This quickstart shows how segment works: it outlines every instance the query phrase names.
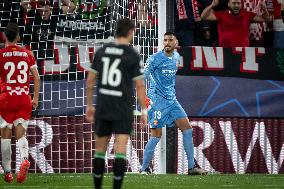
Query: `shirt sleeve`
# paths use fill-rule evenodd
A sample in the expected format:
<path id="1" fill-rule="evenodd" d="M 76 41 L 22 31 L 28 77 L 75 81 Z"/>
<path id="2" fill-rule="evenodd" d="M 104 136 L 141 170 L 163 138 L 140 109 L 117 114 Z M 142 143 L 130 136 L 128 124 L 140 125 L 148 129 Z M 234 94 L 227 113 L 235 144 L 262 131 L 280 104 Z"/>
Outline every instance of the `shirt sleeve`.
<path id="1" fill-rule="evenodd" d="M 154 69 L 154 57 L 153 55 L 149 57 L 146 61 L 144 71 L 144 75 L 145 79 L 148 79 L 150 77 L 151 73 Z"/>
<path id="2" fill-rule="evenodd" d="M 183 65 L 182 61 L 182 57 L 176 50 L 174 53 L 175 57 L 175 61 L 176 61 L 178 67 L 184 66 Z"/>
<path id="3" fill-rule="evenodd" d="M 140 57 L 137 53 L 135 53 L 134 60 L 134 64 L 132 74 L 133 72 L 132 79 L 135 80 L 136 80 L 144 78 L 143 72 L 144 74 L 144 68 L 143 63 Z"/>
<path id="4" fill-rule="evenodd" d="M 27 51 L 29 59 L 29 65 L 30 69 L 35 68 L 37 68 L 36 60 L 32 52 L 31 51 Z"/>

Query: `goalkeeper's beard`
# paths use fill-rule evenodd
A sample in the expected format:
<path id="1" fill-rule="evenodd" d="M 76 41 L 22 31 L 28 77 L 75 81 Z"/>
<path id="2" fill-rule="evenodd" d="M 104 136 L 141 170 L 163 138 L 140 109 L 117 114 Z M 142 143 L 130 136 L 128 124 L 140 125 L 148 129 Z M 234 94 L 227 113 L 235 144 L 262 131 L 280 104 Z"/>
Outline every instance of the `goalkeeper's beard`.
<path id="1" fill-rule="evenodd" d="M 173 49 L 169 47 L 165 47 L 164 50 L 167 54 L 171 54 L 173 51 Z"/>

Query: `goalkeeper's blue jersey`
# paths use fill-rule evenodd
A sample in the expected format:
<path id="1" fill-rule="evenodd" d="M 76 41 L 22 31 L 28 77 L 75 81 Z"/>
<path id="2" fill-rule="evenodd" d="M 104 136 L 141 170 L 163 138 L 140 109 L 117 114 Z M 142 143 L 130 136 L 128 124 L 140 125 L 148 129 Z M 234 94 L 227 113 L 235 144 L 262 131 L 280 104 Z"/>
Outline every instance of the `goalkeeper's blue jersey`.
<path id="1" fill-rule="evenodd" d="M 162 96 L 164 98 L 170 100 L 176 99 L 175 86 L 175 75 L 177 71 L 178 64 L 180 64 L 181 56 L 175 50 L 171 57 L 166 56 L 163 51 L 159 51 L 148 58 L 145 65 L 144 74 L 145 79 L 147 79 L 149 83 L 150 81 L 150 86 L 148 90 L 148 95 L 150 98 L 156 95 Z"/>

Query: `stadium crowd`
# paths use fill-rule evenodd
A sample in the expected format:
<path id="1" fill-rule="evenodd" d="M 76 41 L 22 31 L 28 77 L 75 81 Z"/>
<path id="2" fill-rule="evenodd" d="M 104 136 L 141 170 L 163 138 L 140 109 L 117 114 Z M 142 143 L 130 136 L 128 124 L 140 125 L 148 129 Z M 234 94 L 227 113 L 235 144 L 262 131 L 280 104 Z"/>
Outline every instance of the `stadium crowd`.
<path id="1" fill-rule="evenodd" d="M 281 16 L 281 8 L 282 2 L 278 0 L 259 0 L 255 1 L 249 0 L 222 0 L 218 1 L 202 0 L 175 0 L 175 31 L 178 35 L 178 38 L 181 46 L 215 46 L 230 47 L 239 46 L 262 47 L 267 47 L 284 48 L 284 25 Z M 249 38 L 247 44 L 243 45 L 237 42 L 245 40 L 244 38 Z M 224 44 L 221 40 L 225 37 L 229 37 L 230 41 Z M 245 31 L 249 32 L 243 35 L 238 31 Z M 254 18 L 243 18 L 250 15 Z M 205 14 L 211 14 L 209 16 Z"/>
<path id="2" fill-rule="evenodd" d="M 284 0 L 176 0 L 173 2 L 174 20 L 174 32 L 169 32 L 164 35 L 164 51 L 160 51 L 159 60 L 154 55 L 146 65 L 146 75 L 153 74 L 160 65 L 154 65 L 154 63 L 164 63 L 168 60 L 167 78 L 172 77 L 170 82 L 166 84 L 167 79 L 163 78 L 163 72 L 156 76 L 154 84 L 163 82 L 158 91 L 168 92 L 163 89 L 171 87 L 167 98 L 161 98 L 165 94 L 160 94 L 161 97 L 154 96 L 161 102 L 159 104 L 161 111 L 150 112 L 153 118 L 152 122 L 154 126 L 150 129 L 157 129 L 156 112 L 166 111 L 164 107 L 171 99 L 176 105 L 165 112 L 174 118 L 169 122 L 161 122 L 157 130 L 153 131 L 149 144 L 145 147 L 144 162 L 140 171 L 145 173 L 149 167 L 149 163 L 153 156 L 154 150 L 161 137 L 161 128 L 167 124 L 171 124 L 175 121 L 176 126 L 182 131 L 184 138 L 183 144 L 188 157 L 188 174 L 207 174 L 207 171 L 201 169 L 194 161 L 194 148 L 192 138 L 192 129 L 186 114 L 180 104 L 176 101 L 174 84 L 175 74 L 177 70 L 177 63 L 181 58 L 175 50 L 177 44 L 182 47 L 190 46 L 233 47 L 261 47 L 284 48 L 284 27 L 283 18 Z M 86 3 L 85 7 L 73 0 L 16 0 L 10 1 L 6 0 L 0 2 L 1 8 L 0 12 L 1 24 L 1 29 L 5 28 L 8 23 L 14 22 L 19 25 L 20 31 L 17 26 L 10 26 L 15 32 L 10 41 L 12 48 L 17 45 L 18 37 L 20 43 L 33 51 L 37 60 L 53 58 L 55 38 L 58 34 L 63 37 L 84 40 L 93 39 L 92 37 L 97 35 L 95 28 L 101 28 L 99 19 L 95 21 L 100 15 L 103 19 L 107 19 L 109 3 L 105 3 L 100 10 L 101 4 L 97 5 L 94 1 Z M 154 39 L 158 38 L 157 0 L 128 0 L 128 15 L 131 20 L 127 20 L 126 25 L 135 21 L 134 25 L 122 35 L 123 42 L 119 45 L 127 45 L 133 40 L 134 26 L 138 33 L 133 43 L 142 45 L 141 53 L 145 61 L 147 56 L 155 52 L 158 45 Z M 123 139 L 123 149 L 117 153 L 114 167 L 116 188 L 120 188 L 123 180 L 126 155 L 126 143 L 131 132 L 127 130 L 116 134 L 128 134 Z M 96 147 L 95 165 L 104 165 L 107 142 L 111 133 L 107 131 L 100 136 L 104 144 L 100 152 Z M 137 61 L 133 63 L 140 72 L 133 74 L 133 78 L 139 76 L 145 93 L 143 79 L 139 74 L 143 74 L 139 66 L 141 56 L 137 55 Z M 21 166 L 21 173 L 17 182 L 24 182 L 30 164 Z M 26 139 L 21 139 L 23 134 L 16 138 L 23 141 L 23 161 L 27 160 L 27 144 Z M 96 182 L 100 184 L 95 188 L 100 188 L 104 166 L 94 175 Z M 91 116 L 89 122 L 93 121 L 92 93 L 90 93 L 88 102 Z M 108 95 L 119 96 L 121 93 L 114 93 L 111 88 L 101 90 Z M 123 51 L 111 50 L 106 53 L 121 57 Z M 144 116 L 148 114 L 143 96 L 141 106 L 144 112 Z M 113 87 L 119 85 L 115 81 L 108 79 L 109 85 Z M 7 138 L 5 146 L 10 146 L 10 129 Z M 98 67 L 93 69 L 94 73 L 93 77 L 88 80 L 94 80 Z M 0 32 L 0 43 L 5 44 L 4 38 Z M 9 36 L 9 26 L 5 31 L 5 37 Z M 10 175 L 6 182 L 10 182 L 14 179 Z M 31 68 L 36 65 L 35 58 L 31 64 Z M 6 165 L 7 173 L 11 171 L 11 167 Z M 65 30 L 71 22 L 71 30 Z M 10 149 L 6 153 L 7 158 L 11 154 Z M 129 108 L 129 115 L 132 115 L 132 109 Z M 27 88 L 30 80 L 26 80 Z M 71 16 L 74 20 L 68 22 Z M 98 52 L 94 59 L 96 63 Z M 109 59 L 103 59 L 109 64 Z M 132 119 L 127 124 L 132 125 Z M 136 56 L 137 52 L 133 51 L 134 55 Z M 35 87 L 38 93 L 39 87 Z M 129 30 L 133 33 L 128 35 Z M 132 107 L 133 102 L 128 106 Z M 115 64 L 120 64 L 120 60 Z M 115 66 L 111 68 L 117 70 Z M 132 60 L 133 56 L 128 57 Z M 133 95 L 130 95 L 131 100 Z"/>
<path id="3" fill-rule="evenodd" d="M 180 46 L 211 46 L 215 47 L 219 46 L 226 47 L 239 46 L 284 48 L 284 25 L 282 19 L 281 12 L 282 0 L 221 0 L 217 1 L 205 0 L 173 0 L 174 18 L 174 31 L 177 35 Z M 80 5 L 74 1 L 70 0 L 18 0 L 8 1 L 4 0 L 0 5 L 1 28 L 3 29 L 7 23 L 11 21 L 15 22 L 20 26 L 21 37 L 23 44 L 30 45 L 34 42 L 42 42 L 49 47 L 48 43 L 53 40 L 56 32 L 61 32 L 55 27 L 62 17 L 80 10 Z M 157 0 L 153 1 L 143 0 L 128 0 L 128 14 L 131 19 L 135 20 L 138 36 L 134 40 L 134 44 L 139 44 L 145 47 L 158 46 L 152 43 L 151 38 L 157 38 Z M 153 50 L 149 48 L 141 49 L 142 53 L 147 55 Z M 229 38 L 231 42 L 222 42 L 224 36 Z M 0 35 L 0 41 L 3 42 L 2 35 Z M 245 43 L 239 43 L 239 41 L 248 41 Z M 210 9 L 208 13 L 206 7 Z M 105 7 L 109 6 L 106 2 Z M 38 36 L 43 38 L 39 40 Z M 37 49 L 43 49 L 38 46 Z M 207 11 L 206 15 L 203 11 Z"/>

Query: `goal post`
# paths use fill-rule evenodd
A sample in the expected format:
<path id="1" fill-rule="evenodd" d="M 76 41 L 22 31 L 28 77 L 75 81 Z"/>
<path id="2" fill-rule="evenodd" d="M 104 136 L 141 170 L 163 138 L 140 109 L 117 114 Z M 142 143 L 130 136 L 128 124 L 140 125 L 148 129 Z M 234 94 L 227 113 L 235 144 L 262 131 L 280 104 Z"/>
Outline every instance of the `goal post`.
<path id="1" fill-rule="evenodd" d="M 84 113 L 86 104 L 85 97 L 85 79 L 96 50 L 105 43 L 112 41 L 117 18 L 128 17 L 134 20 L 136 27 L 136 32 L 133 42 L 134 48 L 138 49 L 141 56 L 144 61 L 158 49 L 158 36 L 162 34 L 158 30 L 158 4 L 164 0 L 153 0 L 139 7 L 143 0 L 87 0 L 73 1 L 76 7 L 75 11 L 66 15 L 56 11 L 61 5 L 61 1 L 57 0 L 49 1 L 52 8 L 50 18 L 53 22 L 41 21 L 37 15 L 37 8 L 43 5 L 30 4 L 29 10 L 35 11 L 35 14 L 25 13 L 17 0 L 0 2 L 1 33 L 10 21 L 17 22 L 21 28 L 21 32 L 31 31 L 28 33 L 21 33 L 22 38 L 29 37 L 33 43 L 31 44 L 23 40 L 18 44 L 25 45 L 33 52 L 37 59 L 37 63 L 42 83 L 40 95 L 41 96 L 39 109 L 34 113 L 27 131 L 27 137 L 29 141 L 29 151 L 31 163 L 30 172 L 39 173 L 91 172 L 93 154 L 95 150 L 95 141 L 92 136 L 93 130 L 92 125 L 84 120 Z M 134 105 L 135 113 L 134 130 L 128 145 L 127 153 L 128 165 L 128 172 L 138 172 L 142 162 L 144 149 L 149 137 L 149 128 L 142 130 L 138 127 L 139 123 L 140 108 L 136 99 Z M 19 156 L 14 137 L 12 141 L 12 167 L 13 171 L 19 170 Z M 106 171 L 111 172 L 114 158 L 113 139 L 111 139 L 107 155 Z M 151 166 L 158 173 L 157 166 L 152 165 L 159 165 L 162 160 L 157 160 L 157 154 Z M 0 172 L 4 172 L 1 165 Z M 55 34 L 54 38 L 49 34 Z M 4 41 L 0 39 L 2 45 Z"/>

